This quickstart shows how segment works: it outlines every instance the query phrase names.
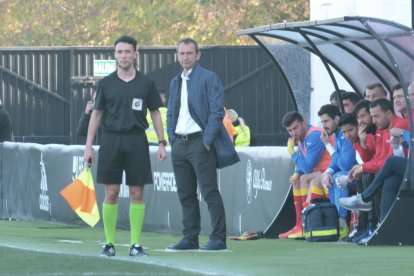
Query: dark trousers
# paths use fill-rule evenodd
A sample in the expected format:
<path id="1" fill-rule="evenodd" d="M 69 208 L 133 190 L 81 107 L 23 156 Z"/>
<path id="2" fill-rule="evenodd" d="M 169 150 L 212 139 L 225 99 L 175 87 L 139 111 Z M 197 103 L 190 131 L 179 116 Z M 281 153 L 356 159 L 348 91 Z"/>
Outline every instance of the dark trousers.
<path id="1" fill-rule="evenodd" d="M 369 186 L 361 195 L 364 200 L 369 200 L 377 193 L 382 189 L 381 202 L 380 213 L 381 221 L 383 220 L 394 201 L 399 191 L 400 186 L 405 172 L 406 166 L 406 159 L 401 157 L 390 156 L 386 161 L 384 165 L 380 171 L 378 171 L 373 181 Z"/>
<path id="2" fill-rule="evenodd" d="M 226 230 L 225 211 L 221 195 L 218 189 L 216 165 L 217 163 L 214 151 L 208 151 L 202 142 L 202 136 L 193 139 L 185 140 L 177 138 L 174 143 L 171 154 L 179 199 L 182 207 L 184 230 L 184 236 L 191 241 L 198 241 L 198 237 L 201 228 L 200 223 L 200 214 L 199 201 L 197 197 L 197 180 L 199 185 L 202 196 L 207 204 L 211 220 L 212 232 L 209 239 L 216 240 L 220 240 L 226 243 Z"/>
<path id="3" fill-rule="evenodd" d="M 372 209 L 368 212 L 359 212 L 358 221 L 358 229 L 364 230 L 370 226 L 374 227 L 377 225 L 379 216 L 380 216 L 380 196 L 377 194 L 372 197 L 373 206 L 372 204 Z M 361 178 L 357 183 L 357 193 L 361 193 L 366 189 L 367 189 L 373 180 L 375 176 L 374 174 L 368 173 L 363 173 Z"/>

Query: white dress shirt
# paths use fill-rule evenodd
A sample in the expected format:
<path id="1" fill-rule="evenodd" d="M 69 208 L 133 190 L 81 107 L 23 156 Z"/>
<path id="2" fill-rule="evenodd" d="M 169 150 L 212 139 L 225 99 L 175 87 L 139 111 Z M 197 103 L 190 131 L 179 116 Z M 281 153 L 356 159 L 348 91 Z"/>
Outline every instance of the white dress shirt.
<path id="1" fill-rule="evenodd" d="M 181 91 L 181 98 L 180 100 L 181 104 L 175 133 L 181 135 L 185 135 L 201 131 L 203 130 L 200 127 L 193 119 L 190 114 L 188 104 L 188 94 L 187 85 L 188 75 L 191 73 L 192 69 L 187 72 L 187 74 L 183 71 L 181 75 L 182 80 Z"/>

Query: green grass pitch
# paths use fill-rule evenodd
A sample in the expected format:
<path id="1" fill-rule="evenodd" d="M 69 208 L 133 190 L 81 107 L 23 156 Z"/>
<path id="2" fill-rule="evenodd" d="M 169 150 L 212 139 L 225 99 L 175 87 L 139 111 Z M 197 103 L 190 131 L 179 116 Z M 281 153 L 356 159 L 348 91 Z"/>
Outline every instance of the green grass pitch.
<path id="1" fill-rule="evenodd" d="M 165 252 L 164 248 L 177 242 L 182 237 L 178 235 L 144 232 L 141 241 L 150 257 L 128 257 L 129 231 L 117 230 L 117 257 L 109 258 L 97 257 L 104 241 L 103 229 L 39 222 L 15 221 L 1 220 L 0 225 L 0 275 L 331 275 L 414 275 L 414 247 L 360 246 L 341 243 L 312 243 L 303 241 L 262 239 L 254 241 L 228 241 L 229 250 L 225 252 Z M 202 236 L 200 242 L 202 246 L 207 240 L 207 236 Z"/>

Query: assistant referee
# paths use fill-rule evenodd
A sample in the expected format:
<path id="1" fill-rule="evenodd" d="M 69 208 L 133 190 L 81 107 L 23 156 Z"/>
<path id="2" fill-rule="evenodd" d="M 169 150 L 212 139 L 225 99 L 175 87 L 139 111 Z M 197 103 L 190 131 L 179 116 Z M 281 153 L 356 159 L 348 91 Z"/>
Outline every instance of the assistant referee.
<path id="1" fill-rule="evenodd" d="M 157 158 L 160 162 L 166 158 L 165 141 L 159 108 L 163 105 L 154 82 L 135 69 L 135 61 L 138 55 L 137 42 L 133 37 L 123 36 L 115 41 L 115 56 L 118 66 L 116 71 L 105 77 L 99 82 L 96 100 L 89 124 L 84 156 L 84 162 L 93 163 L 93 151 L 92 146 L 98 127 L 102 126 L 102 137 L 100 143 L 97 173 L 97 182 L 105 185 L 105 197 L 102 208 L 103 212 L 103 221 L 106 240 L 106 244 L 100 256 L 115 256 L 115 237 L 118 209 L 118 200 L 123 171 L 125 171 L 126 183 L 129 187 L 130 201 L 130 218 L 131 246 L 129 252 L 129 256 L 147 256 L 139 242 L 145 213 L 145 205 L 143 199 L 144 185 L 152 183 L 152 177 L 148 142 L 144 130 L 149 127 L 146 118 L 147 109 L 149 110 L 159 141 Z"/>

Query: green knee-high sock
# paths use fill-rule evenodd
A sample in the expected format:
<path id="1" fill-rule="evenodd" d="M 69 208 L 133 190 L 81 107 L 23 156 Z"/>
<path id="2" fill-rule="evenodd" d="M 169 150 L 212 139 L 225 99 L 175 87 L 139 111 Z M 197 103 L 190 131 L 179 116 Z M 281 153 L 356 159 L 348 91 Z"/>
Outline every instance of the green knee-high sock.
<path id="1" fill-rule="evenodd" d="M 103 218 L 104 230 L 107 244 L 111 243 L 111 244 L 115 245 L 115 236 L 117 220 L 118 210 L 118 204 L 111 204 L 103 203 L 102 208 L 103 214 Z"/>
<path id="2" fill-rule="evenodd" d="M 144 218 L 145 212 L 145 204 L 136 204 L 131 202 L 130 207 L 130 214 L 129 212 L 130 220 L 130 224 L 131 242 L 131 246 L 137 244 L 139 244 L 141 235 Z"/>

